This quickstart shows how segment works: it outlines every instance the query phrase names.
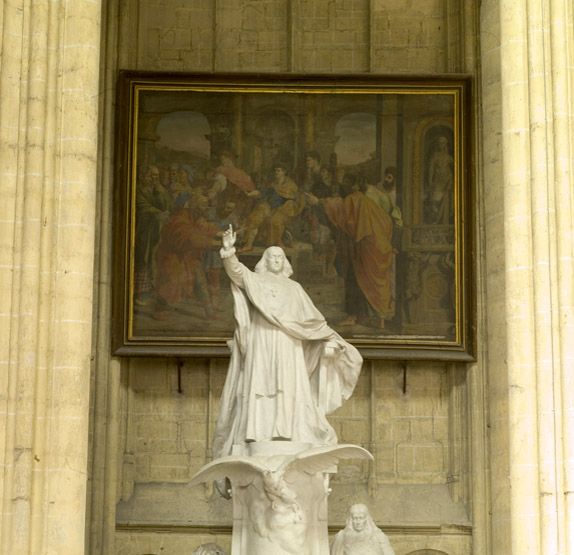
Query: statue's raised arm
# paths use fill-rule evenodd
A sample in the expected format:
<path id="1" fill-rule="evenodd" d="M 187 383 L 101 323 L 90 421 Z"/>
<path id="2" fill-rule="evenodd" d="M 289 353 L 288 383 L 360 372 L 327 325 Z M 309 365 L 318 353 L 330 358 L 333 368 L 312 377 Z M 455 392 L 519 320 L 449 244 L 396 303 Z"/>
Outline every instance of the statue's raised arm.
<path id="1" fill-rule="evenodd" d="M 228 229 L 223 233 L 222 242 L 223 249 L 227 251 L 231 250 L 234 246 L 236 242 L 237 235 L 235 231 L 233 230 L 233 226 L 230 224 Z"/>

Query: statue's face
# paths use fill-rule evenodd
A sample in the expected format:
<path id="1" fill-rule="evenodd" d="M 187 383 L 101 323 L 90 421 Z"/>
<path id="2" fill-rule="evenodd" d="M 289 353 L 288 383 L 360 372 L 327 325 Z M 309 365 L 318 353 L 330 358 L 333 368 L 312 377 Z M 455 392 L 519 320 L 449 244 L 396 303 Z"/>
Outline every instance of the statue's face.
<path id="1" fill-rule="evenodd" d="M 367 523 L 367 513 L 364 508 L 360 507 L 355 508 L 351 509 L 351 521 L 353 529 L 357 532 L 363 531 Z"/>
<path id="2" fill-rule="evenodd" d="M 271 248 L 267 253 L 266 257 L 267 261 L 267 270 L 275 274 L 278 274 L 282 272 L 284 263 L 284 254 L 280 248 Z"/>

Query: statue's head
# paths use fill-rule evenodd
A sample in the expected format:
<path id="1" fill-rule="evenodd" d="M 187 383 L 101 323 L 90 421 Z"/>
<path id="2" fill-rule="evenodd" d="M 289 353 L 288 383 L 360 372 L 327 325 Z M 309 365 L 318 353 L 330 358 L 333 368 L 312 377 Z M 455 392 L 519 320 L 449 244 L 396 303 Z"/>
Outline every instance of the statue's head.
<path id="1" fill-rule="evenodd" d="M 354 531 L 359 532 L 363 531 L 367 526 L 370 516 L 368 509 L 364 504 L 356 504 L 350 507 L 349 513 L 349 517 L 348 521 L 352 527 Z"/>
<path id="2" fill-rule="evenodd" d="M 292 275 L 293 271 L 291 265 L 286 257 L 282 248 L 275 246 L 267 248 L 264 252 L 262 257 L 255 267 L 255 272 L 260 273 L 267 272 L 288 277 Z"/>
<path id="3" fill-rule="evenodd" d="M 436 142 L 438 150 L 442 151 L 446 151 L 448 148 L 448 138 L 442 135 L 437 138 Z"/>

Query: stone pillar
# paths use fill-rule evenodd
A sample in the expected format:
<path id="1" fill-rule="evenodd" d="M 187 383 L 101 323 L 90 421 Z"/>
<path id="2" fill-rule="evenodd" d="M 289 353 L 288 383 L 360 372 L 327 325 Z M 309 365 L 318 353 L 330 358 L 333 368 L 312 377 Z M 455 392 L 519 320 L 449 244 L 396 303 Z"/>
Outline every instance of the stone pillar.
<path id="1" fill-rule="evenodd" d="M 284 441 L 263 441 L 248 443 L 247 454 L 221 457 L 205 465 L 189 482 L 190 486 L 209 483 L 215 480 L 220 483 L 220 488 L 224 490 L 229 480 L 233 511 L 232 555 L 286 555 L 296 553 L 303 555 L 329 555 L 327 499 L 330 491 L 329 482 L 331 475 L 336 473 L 339 460 L 350 459 L 373 461 L 373 456 L 362 447 L 347 444 L 315 446 L 307 443 Z"/>
<path id="2" fill-rule="evenodd" d="M 494 277 L 487 277 L 487 312 L 502 308 L 502 317 L 488 316 L 488 356 L 491 390 L 491 453 L 507 452 L 492 459 L 492 498 L 495 505 L 492 520 L 494 553 L 572 553 L 572 480 L 574 476 L 574 412 L 573 408 L 574 266 L 573 175 L 574 146 L 572 142 L 574 107 L 573 77 L 572 6 L 568 0 L 506 0 L 483 3 L 483 89 L 485 100 L 494 86 L 499 91 L 499 110 L 484 105 L 485 226 L 499 231 L 490 251 L 488 228 L 486 232 L 487 267 Z M 499 145 L 485 130 L 501 130 Z M 497 495 L 504 490 L 510 491 L 507 502 L 500 502 Z M 491 39 L 499 26 L 500 36 L 496 42 Z M 505 527 L 507 532 L 496 533 L 497 526 Z M 499 66 L 492 58 L 499 54 Z"/>
<path id="3" fill-rule="evenodd" d="M 0 164 L 2 193 L 0 197 L 0 408 L 0 498 L 0 552 L 15 554 L 83 554 L 84 544 L 92 310 L 96 165 L 100 2 L 91 0 L 6 0 L 2 8 L 2 61 L 0 72 Z"/>

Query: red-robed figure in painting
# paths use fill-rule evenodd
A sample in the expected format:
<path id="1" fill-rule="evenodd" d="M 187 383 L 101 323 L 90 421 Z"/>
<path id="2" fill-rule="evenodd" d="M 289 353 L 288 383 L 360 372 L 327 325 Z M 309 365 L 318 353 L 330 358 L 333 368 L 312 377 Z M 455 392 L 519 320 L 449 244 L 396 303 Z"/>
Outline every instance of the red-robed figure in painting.
<path id="1" fill-rule="evenodd" d="M 215 169 L 215 173 L 223 174 L 229 183 L 230 183 L 246 194 L 251 192 L 256 189 L 255 185 L 251 177 L 242 169 L 235 166 L 233 159 L 233 154 L 229 151 L 224 151 L 219 154 L 220 161 L 220 165 Z"/>
<path id="2" fill-rule="evenodd" d="M 189 206 L 178 210 L 163 227 L 157 251 L 157 288 L 158 302 L 154 316 L 159 319 L 164 318 L 171 305 L 195 297 L 203 306 L 206 317 L 212 316 L 213 309 L 207 285 L 207 281 L 203 264 L 203 256 L 206 250 L 217 245 L 217 236 L 221 234 L 218 226 L 204 217 L 208 202 L 207 197 L 201 194 L 195 194 Z"/>
<path id="3" fill-rule="evenodd" d="M 393 222 L 391 216 L 380 206 L 365 194 L 359 185 L 354 181 L 347 184 L 345 196 L 319 199 L 309 194 L 310 204 L 320 204 L 332 225 L 339 230 L 338 249 L 339 264 L 344 267 L 340 271 L 345 279 L 347 318 L 339 325 L 355 325 L 360 317 L 371 320 L 375 316 L 377 327 L 384 328 L 384 320 L 392 317 L 394 313 L 393 282 L 393 261 L 395 255 L 392 244 Z"/>

